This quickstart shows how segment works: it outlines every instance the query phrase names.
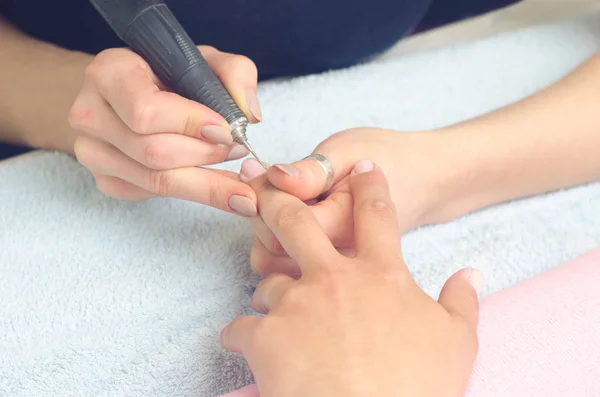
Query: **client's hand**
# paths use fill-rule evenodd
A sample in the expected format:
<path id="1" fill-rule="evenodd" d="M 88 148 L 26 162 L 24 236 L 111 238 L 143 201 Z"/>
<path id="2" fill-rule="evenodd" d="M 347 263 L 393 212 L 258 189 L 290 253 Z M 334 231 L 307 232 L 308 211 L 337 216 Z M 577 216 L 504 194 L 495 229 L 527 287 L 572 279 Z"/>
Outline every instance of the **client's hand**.
<path id="1" fill-rule="evenodd" d="M 298 281 L 282 274 L 272 274 L 259 284 L 250 305 L 266 317 L 247 316 L 238 318 L 221 330 L 221 343 L 226 349 L 243 354 L 253 372 L 261 397 L 358 397 L 389 396 L 458 397 L 464 394 L 477 351 L 478 290 L 482 287 L 483 279 L 481 273 L 473 269 L 465 269 L 454 275 L 445 285 L 437 302 L 424 293 L 414 282 L 403 260 L 400 245 L 400 234 L 395 211 L 384 175 L 379 168 L 372 170 L 372 163 L 362 161 L 349 179 L 355 224 L 356 256 L 352 259 L 339 254 L 326 235 L 311 210 L 297 198 L 273 188 L 264 176 L 250 183 L 257 193 L 260 215 L 301 269 L 302 275 Z"/>
<path id="2" fill-rule="evenodd" d="M 439 134 L 432 132 L 404 133 L 396 131 L 371 128 L 362 128 L 344 131 L 334 135 L 322 142 L 314 151 L 328 158 L 334 168 L 334 184 L 325 200 L 310 206 L 316 217 L 335 246 L 343 252 L 353 251 L 354 245 L 352 199 L 349 189 L 349 175 L 356 162 L 363 158 L 373 159 L 384 171 L 389 178 L 392 199 L 398 210 L 398 221 L 402 232 L 433 221 L 441 221 L 434 212 L 441 199 L 439 192 L 443 186 L 449 184 L 448 169 L 440 169 L 441 160 L 446 154 L 440 143 Z M 311 159 L 305 159 L 290 165 L 277 165 L 268 170 L 268 179 L 276 187 L 305 201 L 316 198 L 325 189 L 326 177 L 320 165 Z M 274 272 L 297 273 L 299 267 L 287 255 L 273 234 L 260 219 L 254 218 L 253 225 L 257 238 L 252 249 L 251 262 L 253 270 L 262 275 Z M 244 162 L 240 175 L 241 180 L 251 180 L 265 170 L 257 161 L 249 159 Z"/>
<path id="3" fill-rule="evenodd" d="M 84 84 L 70 112 L 69 119 L 72 128 L 80 132 L 73 148 L 78 160 L 94 175 L 98 188 L 107 195 L 124 200 L 141 200 L 156 196 L 169 196 L 197 202 L 247 216 L 256 215 L 255 196 L 251 188 L 240 181 L 237 173 L 197 168 L 247 156 L 246 148 L 232 143 L 229 126 L 225 119 L 211 109 L 167 90 L 141 57 L 127 49 L 110 49 L 99 54 L 87 68 Z M 210 47 L 199 47 L 206 60 L 252 123 L 260 121 L 261 115 L 256 95 L 257 73 L 255 65 L 245 57 L 220 52 Z"/>

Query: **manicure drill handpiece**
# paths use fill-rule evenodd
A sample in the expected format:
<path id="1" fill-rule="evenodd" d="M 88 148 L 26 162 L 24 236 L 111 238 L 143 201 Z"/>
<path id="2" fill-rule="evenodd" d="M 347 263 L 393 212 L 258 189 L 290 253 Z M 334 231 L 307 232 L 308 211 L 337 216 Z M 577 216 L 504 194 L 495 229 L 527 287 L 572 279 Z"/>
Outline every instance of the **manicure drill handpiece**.
<path id="1" fill-rule="evenodd" d="M 221 115 L 229 124 L 233 140 L 247 149 L 262 164 L 248 142 L 246 135 L 248 120 L 210 68 L 206 61 L 188 35 L 163 0 L 90 0 L 92 4 L 121 39 L 147 62 L 160 80 L 179 95 L 198 102 L 210 108 Z"/>

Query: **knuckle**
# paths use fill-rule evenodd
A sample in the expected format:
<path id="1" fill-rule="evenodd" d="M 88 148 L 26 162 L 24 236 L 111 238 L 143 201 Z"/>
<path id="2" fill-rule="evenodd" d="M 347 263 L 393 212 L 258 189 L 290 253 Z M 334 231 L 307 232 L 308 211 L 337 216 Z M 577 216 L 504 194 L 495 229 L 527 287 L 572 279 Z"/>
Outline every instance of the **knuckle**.
<path id="1" fill-rule="evenodd" d="M 275 216 L 275 226 L 280 230 L 289 230 L 295 228 L 304 224 L 310 219 L 310 209 L 306 206 L 300 206 L 292 205 L 288 204 L 281 207 L 277 212 Z"/>
<path id="2" fill-rule="evenodd" d="M 253 272 L 263 277 L 269 274 L 268 268 L 268 262 L 264 260 L 258 259 L 253 258 L 252 252 L 251 255 L 250 265 Z"/>
<path id="3" fill-rule="evenodd" d="M 233 61 L 237 66 L 238 67 L 247 70 L 256 70 L 256 66 L 254 62 L 249 58 L 247 56 L 241 55 L 234 55 L 233 57 Z"/>
<path id="4" fill-rule="evenodd" d="M 148 134 L 152 132 L 152 126 L 157 114 L 157 108 L 149 98 L 148 95 L 144 97 L 138 97 L 132 105 L 131 129 L 138 134 Z"/>
<path id="5" fill-rule="evenodd" d="M 208 45 L 200 45 L 196 47 L 198 48 L 198 50 L 205 56 L 210 53 L 218 52 L 218 51 L 214 46 Z"/>
<path id="6" fill-rule="evenodd" d="M 94 111 L 92 107 L 86 104 L 82 101 L 78 99 L 69 110 L 68 116 L 67 120 L 71 128 L 75 130 L 85 130 L 89 129 L 93 126 L 95 122 Z"/>
<path id="7" fill-rule="evenodd" d="M 195 114 L 189 114 L 186 118 L 184 124 L 182 134 L 188 136 L 196 137 L 201 125 L 203 124 L 203 119 Z"/>
<path id="8" fill-rule="evenodd" d="M 105 178 L 101 176 L 96 176 L 95 179 L 96 186 L 99 191 L 105 195 L 111 197 L 117 198 L 114 191 L 114 187 L 111 181 L 107 178 Z"/>
<path id="9" fill-rule="evenodd" d="M 276 255 L 287 255 L 286 251 L 285 250 L 279 240 L 273 235 L 270 235 L 268 239 L 268 243 L 266 246 L 268 251 L 273 254 Z"/>
<path id="10" fill-rule="evenodd" d="M 214 208 L 227 208 L 228 206 L 227 200 L 224 197 L 223 192 L 217 182 L 211 182 L 206 185 L 207 193 L 207 202 L 206 204 Z"/>
<path id="11" fill-rule="evenodd" d="M 263 276 L 267 274 L 269 266 L 269 259 L 260 245 L 255 243 L 251 249 L 250 258 L 250 265 L 252 270 L 257 274 Z"/>
<path id="12" fill-rule="evenodd" d="M 259 322 L 257 322 L 253 328 L 253 330 L 249 336 L 249 341 L 252 346 L 267 346 L 272 345 L 273 331 L 275 331 L 275 323 L 271 317 L 267 316 L 262 318 Z"/>
<path id="13" fill-rule="evenodd" d="M 248 72 L 257 73 L 257 68 L 254 62 L 249 58 L 245 56 L 236 54 L 230 56 L 224 69 L 225 78 L 226 77 L 243 75 L 247 75 Z"/>
<path id="14" fill-rule="evenodd" d="M 114 61 L 119 59 L 119 55 L 123 53 L 119 49 L 115 48 L 110 48 L 102 51 L 97 54 L 91 64 L 94 64 L 100 66 L 108 64 L 115 62 Z"/>
<path id="15" fill-rule="evenodd" d="M 94 81 L 104 76 L 105 73 L 106 63 L 103 59 L 104 57 L 102 51 L 89 63 L 84 72 L 84 76 L 86 80 Z"/>
<path id="16" fill-rule="evenodd" d="M 150 182 L 149 182 L 150 190 L 154 193 L 160 196 L 169 197 L 171 196 L 174 190 L 173 173 L 169 170 L 154 170 L 149 173 Z"/>
<path id="17" fill-rule="evenodd" d="M 316 283 L 331 300 L 343 300 L 342 297 L 346 288 L 345 286 L 353 283 L 352 279 L 348 276 L 348 272 L 346 268 L 337 266 L 333 266 L 321 270 L 318 279 Z"/>
<path id="18" fill-rule="evenodd" d="M 280 305 L 289 307 L 290 306 L 297 306 L 301 304 L 305 299 L 305 295 L 303 291 L 299 288 L 295 286 L 291 286 L 282 292 L 280 299 Z"/>
<path id="19" fill-rule="evenodd" d="M 278 284 L 281 278 L 281 274 L 273 273 L 264 278 L 256 287 L 255 295 L 261 299 L 266 302 Z"/>
<path id="20" fill-rule="evenodd" d="M 148 167 L 152 169 L 163 169 L 168 168 L 173 162 L 173 155 L 166 146 L 155 140 L 149 140 L 144 146 L 143 154 L 144 164 Z"/>
<path id="21" fill-rule="evenodd" d="M 333 280 L 329 282 L 322 285 L 324 294 L 327 298 L 326 298 L 328 302 L 342 304 L 348 300 L 346 290 L 341 282 Z"/>
<path id="22" fill-rule="evenodd" d="M 123 63 L 123 49 L 113 49 L 115 48 L 102 51 L 95 56 L 85 70 L 85 78 L 94 81 L 104 81 L 112 69 L 117 68 Z"/>
<path id="23" fill-rule="evenodd" d="M 394 205 L 388 200 L 383 199 L 379 198 L 373 198 L 375 199 L 370 199 L 363 202 L 359 210 L 364 212 L 369 213 L 381 220 L 386 221 L 396 221 L 396 215 Z"/>

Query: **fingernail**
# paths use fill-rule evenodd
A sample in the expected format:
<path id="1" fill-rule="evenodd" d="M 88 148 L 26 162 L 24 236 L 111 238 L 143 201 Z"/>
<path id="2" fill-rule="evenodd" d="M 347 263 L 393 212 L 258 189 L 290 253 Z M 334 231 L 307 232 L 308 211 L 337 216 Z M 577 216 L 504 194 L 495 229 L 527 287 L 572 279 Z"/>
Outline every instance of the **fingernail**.
<path id="1" fill-rule="evenodd" d="M 244 157 L 249 154 L 249 151 L 243 146 L 238 144 L 234 144 L 231 149 L 226 159 L 227 161 L 236 160 Z"/>
<path id="2" fill-rule="evenodd" d="M 222 346 L 223 335 L 223 332 L 225 329 L 229 324 L 229 323 L 222 325 L 219 330 L 219 342 Z"/>
<path id="3" fill-rule="evenodd" d="M 354 168 L 352 172 L 353 175 L 362 173 L 371 172 L 374 168 L 374 164 L 372 161 L 368 160 L 361 160 L 356 163 Z"/>
<path id="4" fill-rule="evenodd" d="M 254 158 L 251 158 L 244 161 L 241 168 L 240 173 L 240 177 L 245 179 L 245 181 L 251 180 L 261 175 L 266 172 L 265 167 Z"/>
<path id="5" fill-rule="evenodd" d="M 236 195 L 232 195 L 229 200 L 228 203 L 231 209 L 241 215 L 247 217 L 253 217 L 257 215 L 257 208 L 253 201 L 248 198 L 244 196 Z"/>
<path id="6" fill-rule="evenodd" d="M 248 91 L 246 97 L 248 109 L 253 117 L 258 121 L 262 121 L 262 114 L 258 99 L 255 91 Z"/>
<path id="7" fill-rule="evenodd" d="M 464 272 L 464 276 L 469 283 L 471 284 L 478 295 L 482 292 L 485 282 L 484 276 L 482 272 L 476 269 L 468 269 Z"/>
<path id="8" fill-rule="evenodd" d="M 299 172 L 296 168 L 291 165 L 287 164 L 276 164 L 274 166 L 286 174 L 291 177 L 296 178 L 299 176 Z"/>
<path id="9" fill-rule="evenodd" d="M 201 130 L 201 135 L 206 139 L 214 143 L 230 145 L 233 141 L 231 133 L 225 128 L 221 126 L 210 125 L 208 126 L 204 126 Z"/>

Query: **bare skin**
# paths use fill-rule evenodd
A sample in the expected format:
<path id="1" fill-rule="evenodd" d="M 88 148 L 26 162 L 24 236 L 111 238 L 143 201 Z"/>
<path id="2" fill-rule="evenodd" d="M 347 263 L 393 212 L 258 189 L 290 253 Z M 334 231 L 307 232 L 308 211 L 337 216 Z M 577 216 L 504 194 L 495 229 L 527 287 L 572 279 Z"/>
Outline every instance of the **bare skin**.
<path id="1" fill-rule="evenodd" d="M 38 148 L 59 150 L 73 154 L 94 176 L 99 190 L 116 199 L 139 201 L 158 196 L 168 196 L 196 202 L 245 216 L 256 215 L 256 199 L 253 191 L 235 173 L 201 167 L 243 157 L 248 154 L 244 148 L 233 144 L 228 124 L 221 116 L 204 106 L 171 93 L 160 83 L 147 64 L 137 55 L 126 49 L 109 49 L 95 56 L 69 51 L 29 38 L 0 18 L 1 53 L 0 62 L 4 71 L 0 75 L 0 87 L 6 87 L 7 94 L 0 95 L 0 140 Z M 245 57 L 224 53 L 203 45 L 200 49 L 211 67 L 252 123 L 259 122 L 262 116 L 256 95 L 257 73 L 255 65 Z"/>
<path id="2" fill-rule="evenodd" d="M 336 182 L 328 198 L 311 207 L 330 238 L 338 248 L 350 250 L 354 247 L 353 235 L 352 206 L 347 179 L 353 163 L 363 157 L 371 158 L 383 168 L 391 182 L 392 197 L 398 209 L 400 228 L 405 231 L 424 225 L 445 222 L 482 208 L 510 200 L 536 195 L 600 180 L 600 111 L 600 96 L 597 89 L 600 85 L 600 54 L 594 56 L 562 80 L 530 97 L 478 118 L 434 131 L 408 133 L 370 128 L 355 129 L 336 134 L 321 143 L 315 150 L 330 159 L 336 172 Z M 325 179 L 319 165 L 309 159 L 290 165 L 281 165 L 291 176 L 274 166 L 268 170 L 268 178 L 275 186 L 304 200 L 311 200 L 323 190 Z M 252 220 L 257 237 L 252 252 L 252 267 L 261 274 L 281 271 L 293 274 L 298 268 L 285 252 L 275 237 L 260 220 Z M 246 159 L 241 172 L 242 180 L 252 179 L 265 170 Z"/>
<path id="3" fill-rule="evenodd" d="M 223 329 L 220 342 L 225 348 L 244 355 L 254 375 L 261 397 L 325 397 L 336 396 L 359 397 L 386 396 L 457 397 L 464 395 L 477 350 L 478 291 L 483 286 L 482 274 L 473 269 L 465 269 L 450 278 L 444 287 L 437 302 L 424 293 L 414 282 L 402 258 L 397 218 L 387 182 L 381 169 L 369 161 L 360 161 L 349 179 L 355 227 L 356 254 L 351 258 L 341 255 L 330 241 L 311 210 L 300 200 L 273 187 L 263 175 L 249 183 L 256 190 L 261 220 L 277 237 L 286 251 L 300 265 L 301 277 L 297 280 L 280 273 L 273 273 L 258 285 L 251 303 L 253 308 L 266 317 L 239 317 Z"/>

